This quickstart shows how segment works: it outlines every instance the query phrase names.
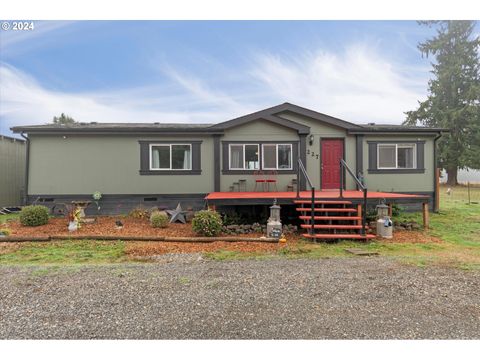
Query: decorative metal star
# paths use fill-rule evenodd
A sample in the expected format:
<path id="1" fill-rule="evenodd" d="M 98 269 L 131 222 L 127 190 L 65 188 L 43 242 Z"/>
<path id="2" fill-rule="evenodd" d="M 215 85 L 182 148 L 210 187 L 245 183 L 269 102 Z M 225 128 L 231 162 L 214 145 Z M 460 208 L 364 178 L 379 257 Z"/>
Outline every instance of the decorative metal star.
<path id="1" fill-rule="evenodd" d="M 185 214 L 188 212 L 183 210 L 182 209 L 180 204 L 179 202 L 175 210 L 166 210 L 167 214 L 170 215 L 170 223 L 175 223 L 173 222 L 179 221 L 184 224 L 186 223 L 186 219 Z"/>

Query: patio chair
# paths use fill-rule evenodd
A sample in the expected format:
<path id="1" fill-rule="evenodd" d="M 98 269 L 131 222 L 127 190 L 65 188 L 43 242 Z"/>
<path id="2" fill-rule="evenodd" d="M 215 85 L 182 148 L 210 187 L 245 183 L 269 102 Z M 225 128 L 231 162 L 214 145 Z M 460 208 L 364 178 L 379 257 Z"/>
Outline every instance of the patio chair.
<path id="1" fill-rule="evenodd" d="M 265 191 L 266 179 L 264 176 L 263 172 L 260 170 L 255 170 L 253 174 L 255 182 L 255 184 L 254 193 L 255 191 L 256 193 L 258 184 L 261 184 L 262 186 L 262 191 Z"/>
<path id="2" fill-rule="evenodd" d="M 278 192 L 277 183 L 277 176 L 278 174 L 276 170 L 271 170 L 273 171 L 268 172 L 265 179 L 265 182 L 267 186 L 267 191 L 270 191 L 270 184 L 273 184 L 275 188 L 275 191 Z"/>

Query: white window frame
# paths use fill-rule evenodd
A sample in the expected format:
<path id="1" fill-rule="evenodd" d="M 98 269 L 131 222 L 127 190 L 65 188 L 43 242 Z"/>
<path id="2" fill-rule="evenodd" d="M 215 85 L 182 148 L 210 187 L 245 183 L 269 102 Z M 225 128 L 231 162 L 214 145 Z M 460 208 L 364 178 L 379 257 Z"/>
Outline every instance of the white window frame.
<path id="1" fill-rule="evenodd" d="M 396 169 L 394 170 L 400 169 L 398 170 L 405 169 L 416 169 L 417 167 L 416 159 L 417 157 L 417 144 L 415 143 L 378 143 L 377 146 L 377 169 L 383 169 L 387 170 Z M 395 146 L 395 167 L 380 167 L 380 147 L 383 146 L 387 146 L 391 147 Z M 410 168 L 398 167 L 398 149 L 400 148 L 413 148 L 413 167 Z"/>
<path id="2" fill-rule="evenodd" d="M 149 169 L 155 171 L 191 171 L 192 169 L 192 144 L 184 143 L 175 143 L 171 144 L 163 143 L 157 143 L 155 144 L 149 144 Z M 172 146 L 189 146 L 190 150 L 190 159 L 189 164 L 190 162 L 190 168 L 186 169 L 173 169 L 172 166 Z M 168 168 L 154 168 L 152 165 L 152 151 L 154 146 L 160 146 L 169 147 L 170 155 L 170 167 Z"/>
<path id="3" fill-rule="evenodd" d="M 229 170 L 250 170 L 252 171 L 259 170 L 260 160 L 260 148 L 259 144 L 251 143 L 233 143 L 229 144 L 228 158 L 229 164 Z M 258 167 L 254 169 L 249 169 L 245 167 L 246 163 L 245 154 L 245 147 L 248 146 L 256 146 L 257 148 L 258 163 Z M 231 163 L 231 147 L 233 146 L 242 146 L 243 150 L 243 167 L 241 168 L 232 168 Z"/>
<path id="4" fill-rule="evenodd" d="M 271 170 L 284 171 L 293 170 L 293 148 L 292 144 L 286 143 L 264 143 L 266 144 L 262 144 L 262 169 L 267 170 Z M 279 168 L 278 165 L 278 147 L 280 146 L 289 146 L 290 148 L 290 167 L 288 168 Z M 264 150 L 265 146 L 275 146 L 275 155 L 276 167 L 274 168 L 266 168 L 264 165 L 264 155 L 265 151 Z"/>

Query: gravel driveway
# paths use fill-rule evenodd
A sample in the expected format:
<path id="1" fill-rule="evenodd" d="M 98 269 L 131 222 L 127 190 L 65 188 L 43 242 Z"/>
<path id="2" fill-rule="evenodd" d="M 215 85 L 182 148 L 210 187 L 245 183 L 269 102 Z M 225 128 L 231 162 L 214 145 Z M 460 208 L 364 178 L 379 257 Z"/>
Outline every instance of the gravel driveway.
<path id="1" fill-rule="evenodd" d="M 124 339 L 131 338 L 156 339 L 355 339 L 364 338 L 387 339 L 416 339 L 480 338 L 480 273 L 440 268 L 423 269 L 401 265 L 385 258 L 349 258 L 310 260 L 252 260 L 220 262 L 202 260 L 198 255 L 159 256 L 157 263 L 95 266 L 41 267 L 0 266 L 0 338 Z"/>

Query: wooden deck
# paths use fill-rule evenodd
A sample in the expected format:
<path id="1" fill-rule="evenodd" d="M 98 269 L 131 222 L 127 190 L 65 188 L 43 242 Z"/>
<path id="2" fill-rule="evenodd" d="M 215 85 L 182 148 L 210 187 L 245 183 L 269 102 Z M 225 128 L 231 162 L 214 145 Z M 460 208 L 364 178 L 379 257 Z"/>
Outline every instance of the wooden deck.
<path id="1" fill-rule="evenodd" d="M 279 204 L 292 204 L 297 197 L 297 192 L 213 192 L 208 194 L 205 198 L 210 204 L 225 205 L 267 205 L 272 203 L 275 198 Z M 367 197 L 369 201 L 376 201 L 384 199 L 388 202 L 423 202 L 430 197 L 426 195 L 419 195 L 387 192 L 367 191 Z M 319 200 L 331 200 L 340 199 L 340 194 L 338 190 L 323 190 L 315 192 L 315 198 Z M 343 193 L 343 199 L 350 200 L 354 202 L 358 202 L 363 200 L 363 192 L 355 190 L 345 190 Z M 311 191 L 300 191 L 300 198 L 311 199 Z"/>

